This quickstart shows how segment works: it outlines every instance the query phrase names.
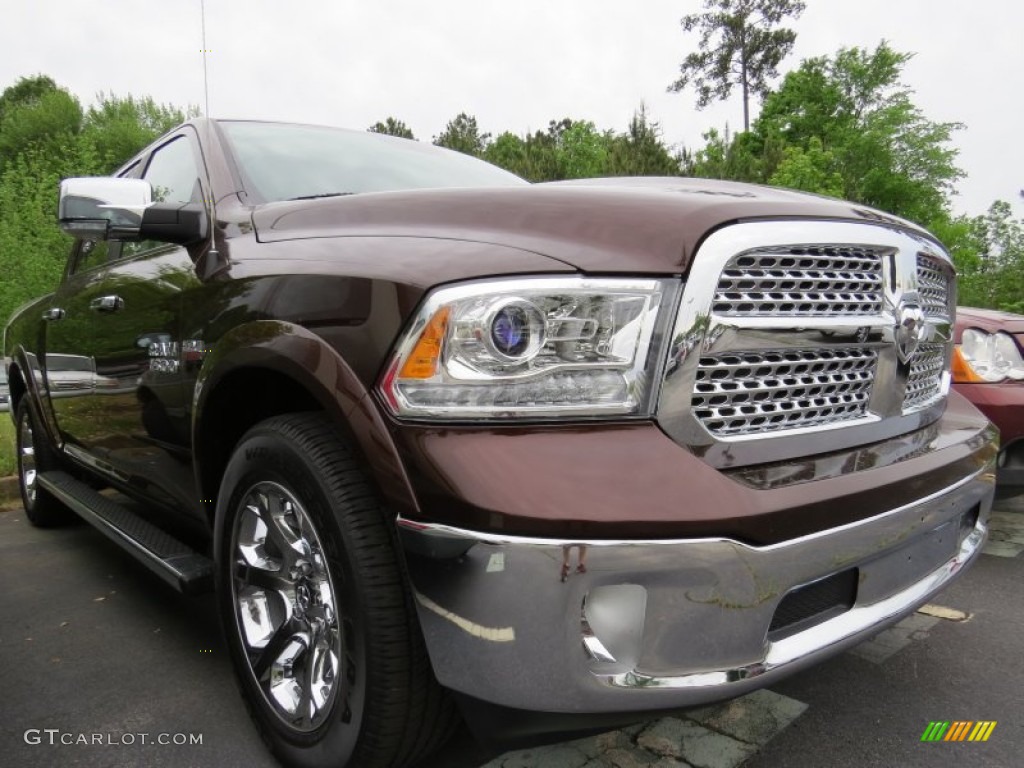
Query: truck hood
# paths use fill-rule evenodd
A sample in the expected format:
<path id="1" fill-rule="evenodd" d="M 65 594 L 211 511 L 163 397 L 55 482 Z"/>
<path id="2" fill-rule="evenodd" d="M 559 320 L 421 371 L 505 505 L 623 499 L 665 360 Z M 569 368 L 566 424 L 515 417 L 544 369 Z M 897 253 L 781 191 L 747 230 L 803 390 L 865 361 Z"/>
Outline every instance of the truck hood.
<path id="1" fill-rule="evenodd" d="M 252 220 L 259 242 L 338 237 L 395 237 L 432 238 L 496 244 L 541 254 L 587 272 L 616 271 L 671 273 L 684 271 L 701 240 L 714 229 L 742 220 L 773 218 L 839 219 L 882 223 L 925 234 L 910 223 L 861 206 L 819 196 L 748 184 L 688 178 L 614 178 L 479 189 L 439 189 L 373 193 L 312 200 L 271 203 L 253 209 Z"/>

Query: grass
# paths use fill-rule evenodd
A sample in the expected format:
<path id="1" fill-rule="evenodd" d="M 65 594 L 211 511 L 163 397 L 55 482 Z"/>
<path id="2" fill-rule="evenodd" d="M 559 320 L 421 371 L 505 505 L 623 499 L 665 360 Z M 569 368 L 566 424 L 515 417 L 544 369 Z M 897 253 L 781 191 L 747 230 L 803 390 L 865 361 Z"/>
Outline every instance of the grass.
<path id="1" fill-rule="evenodd" d="M 0 480 L 16 474 L 15 441 L 15 430 L 10 418 L 10 414 L 6 412 L 0 412 Z M 10 480 L 3 480 L 0 484 L 0 510 L 11 508 L 20 501 L 18 485 Z"/>
<path id="2" fill-rule="evenodd" d="M 15 433 L 13 424 L 9 413 L 3 412 L 0 415 L 0 477 L 3 477 L 15 474 L 16 469 L 15 446 Z"/>

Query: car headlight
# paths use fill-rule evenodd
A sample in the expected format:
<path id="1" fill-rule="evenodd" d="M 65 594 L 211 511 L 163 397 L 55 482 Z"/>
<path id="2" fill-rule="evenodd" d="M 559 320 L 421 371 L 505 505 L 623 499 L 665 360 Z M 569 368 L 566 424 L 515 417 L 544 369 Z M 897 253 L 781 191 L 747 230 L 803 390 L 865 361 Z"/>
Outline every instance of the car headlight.
<path id="1" fill-rule="evenodd" d="M 961 343 L 955 351 L 953 368 L 954 382 L 999 382 L 1009 378 L 1015 380 L 1024 380 L 1024 360 L 1014 338 L 1005 332 L 988 333 L 977 329 L 968 329 L 963 332 Z"/>
<path id="2" fill-rule="evenodd" d="M 430 294 L 400 341 L 379 385 L 380 392 L 394 415 L 410 418 L 496 419 L 615 415 L 648 416 L 660 357 L 658 351 L 680 283 L 673 279 L 567 278 L 524 278 L 468 283 L 440 289 Z"/>

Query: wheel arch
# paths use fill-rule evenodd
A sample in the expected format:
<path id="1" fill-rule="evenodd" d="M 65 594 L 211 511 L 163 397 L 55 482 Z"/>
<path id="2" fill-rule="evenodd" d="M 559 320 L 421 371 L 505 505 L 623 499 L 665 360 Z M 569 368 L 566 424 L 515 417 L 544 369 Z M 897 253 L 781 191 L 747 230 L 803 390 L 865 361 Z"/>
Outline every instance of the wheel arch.
<path id="1" fill-rule="evenodd" d="M 27 385 L 21 367 L 21 363 L 16 359 L 12 361 L 7 373 L 7 377 L 9 392 L 9 399 L 11 412 L 13 413 L 22 398 L 27 392 Z"/>
<path id="2" fill-rule="evenodd" d="M 56 449 L 60 449 L 63 443 L 54 414 L 51 408 L 42 370 L 37 355 L 18 345 L 12 352 L 7 372 L 8 376 L 10 411 L 12 420 L 22 398 L 28 397 L 29 406 L 33 410 L 44 435 Z"/>
<path id="3" fill-rule="evenodd" d="M 200 498 L 212 526 L 216 497 L 223 473 L 236 445 L 248 429 L 263 420 L 284 413 L 317 410 L 326 412 L 348 437 L 358 461 L 390 510 L 416 511 L 416 499 L 390 433 L 369 392 L 340 354 L 320 337 L 301 326 L 279 321 L 259 320 L 236 327 L 219 340 L 205 358 L 196 383 L 192 405 L 192 437 L 194 470 Z"/>

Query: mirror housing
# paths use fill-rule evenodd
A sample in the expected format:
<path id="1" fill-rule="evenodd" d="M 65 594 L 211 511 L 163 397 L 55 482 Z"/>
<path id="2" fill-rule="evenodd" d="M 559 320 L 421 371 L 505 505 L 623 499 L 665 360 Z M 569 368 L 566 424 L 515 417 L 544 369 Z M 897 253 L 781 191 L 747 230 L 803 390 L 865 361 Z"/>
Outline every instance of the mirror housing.
<path id="1" fill-rule="evenodd" d="M 144 180 L 107 177 L 89 177 L 85 178 L 69 178 L 61 181 L 58 214 L 60 226 L 64 232 L 75 237 L 105 240 L 120 237 L 130 238 L 139 236 L 144 210 L 153 203 L 151 185 Z"/>
<path id="2" fill-rule="evenodd" d="M 58 215 L 60 227 L 66 233 L 74 237 L 102 240 L 154 240 L 185 245 L 206 239 L 208 232 L 208 219 L 205 205 L 198 203 L 154 203 L 151 185 L 146 180 L 109 177 L 83 177 L 66 179 L 61 182 Z"/>

